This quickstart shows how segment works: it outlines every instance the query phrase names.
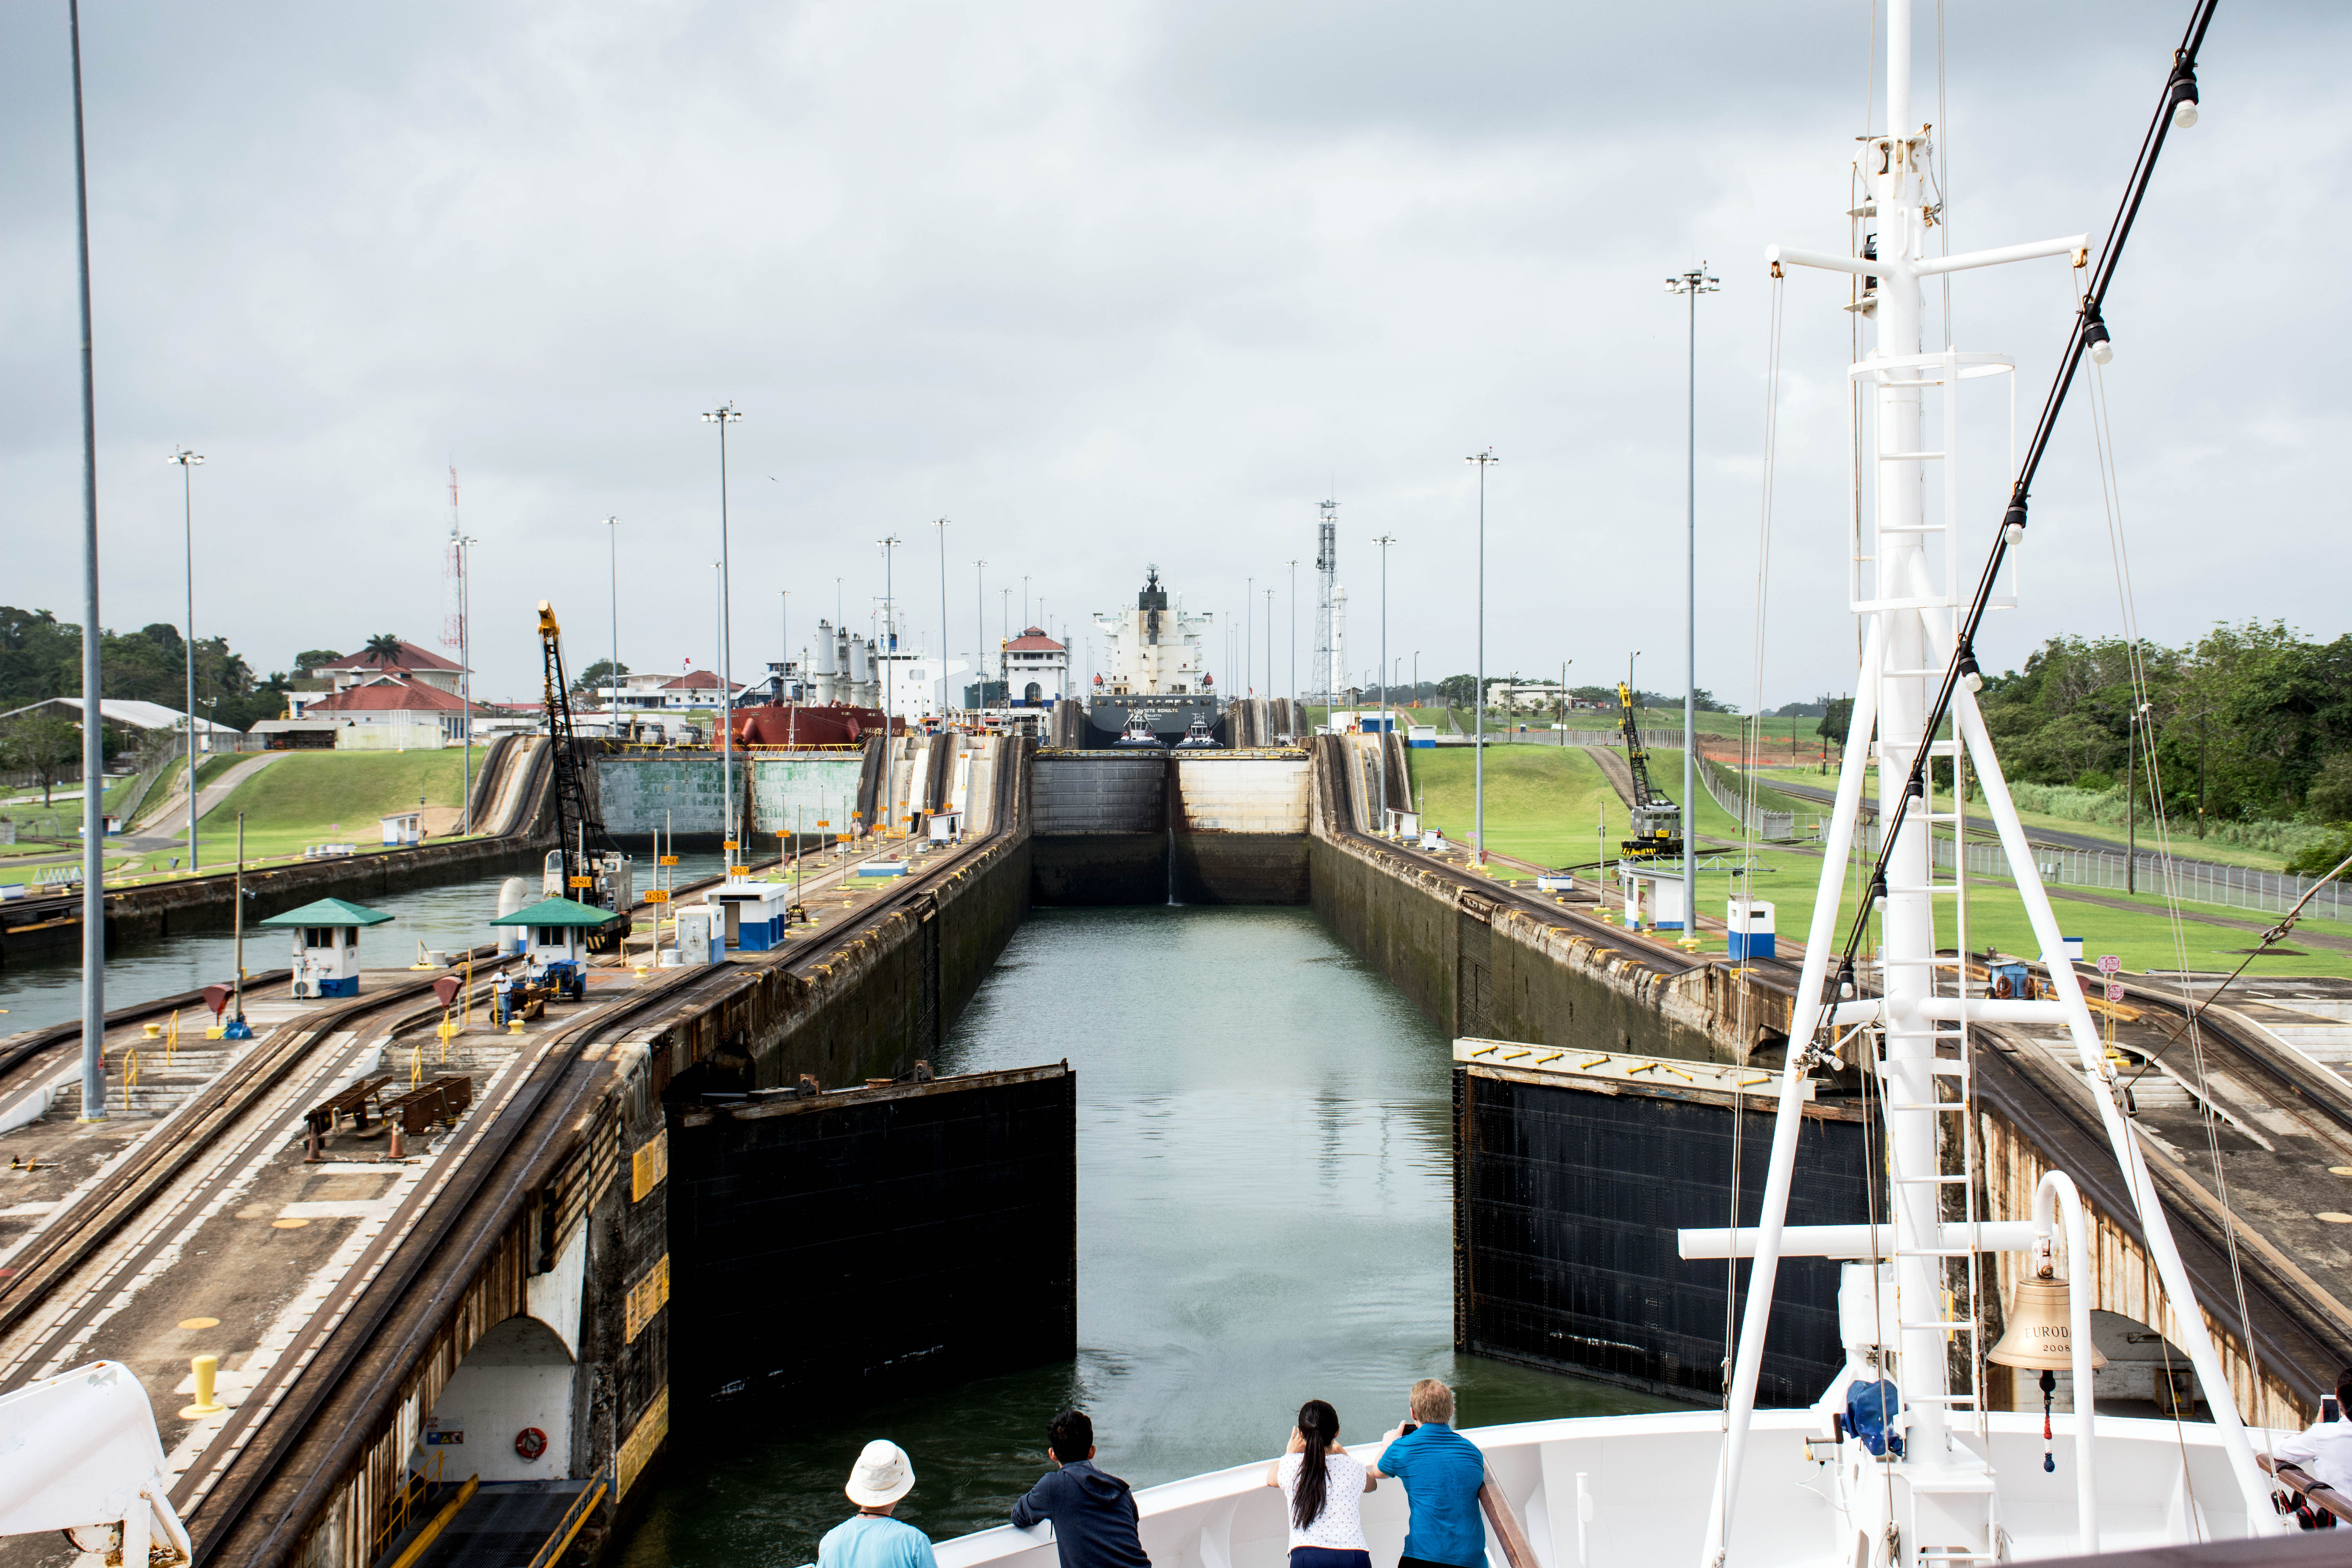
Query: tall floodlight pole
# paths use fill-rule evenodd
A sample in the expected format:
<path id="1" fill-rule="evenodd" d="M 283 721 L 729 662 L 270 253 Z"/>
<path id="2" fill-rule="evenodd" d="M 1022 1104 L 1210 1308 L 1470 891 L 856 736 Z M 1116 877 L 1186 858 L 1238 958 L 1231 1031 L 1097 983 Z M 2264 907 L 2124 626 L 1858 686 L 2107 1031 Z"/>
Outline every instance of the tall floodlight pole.
<path id="1" fill-rule="evenodd" d="M 1245 589 L 1243 609 L 1243 655 L 1242 663 L 1244 691 L 1244 697 L 1251 695 L 1254 656 L 1251 645 L 1254 619 L 1248 609 L 1255 595 L 1255 576 L 1245 576 Z"/>
<path id="2" fill-rule="evenodd" d="M 1381 731 L 1380 743 L 1381 763 L 1380 773 L 1380 830 L 1385 834 L 1389 829 L 1389 786 L 1391 718 L 1390 668 L 1387 640 L 1387 578 L 1386 570 L 1388 549 L 1395 541 L 1393 536 L 1384 534 L 1372 541 L 1381 550 L 1381 661 L 1379 672 L 1381 686 Z"/>
<path id="3" fill-rule="evenodd" d="M 95 458 L 95 425 L 88 205 L 78 0 L 68 0 L 74 109 L 84 463 L 84 585 L 82 671 L 83 854 L 82 1121 L 102 1120 L 106 1116 L 103 1060 L 104 1031 L 104 890 L 102 693 Z"/>
<path id="4" fill-rule="evenodd" d="M 471 727 L 469 617 L 470 595 L 468 564 L 470 545 L 478 541 L 459 531 L 456 510 L 456 483 L 453 468 L 452 489 L 453 502 L 452 547 L 458 587 L 458 630 L 461 752 L 461 835 L 471 835 Z"/>
<path id="5" fill-rule="evenodd" d="M 895 656 L 898 651 L 894 593 L 895 549 L 905 542 L 893 533 L 876 542 L 886 553 L 886 586 L 882 612 L 882 641 L 887 656 Z M 886 719 L 896 716 L 893 710 L 898 672 L 895 658 L 888 658 L 882 667 L 884 682 L 883 705 Z"/>
<path id="6" fill-rule="evenodd" d="M 950 521 L 942 517 L 935 521 L 940 541 L 940 578 L 941 614 L 941 642 L 939 657 L 940 669 L 939 673 L 940 700 L 940 711 L 943 724 L 950 705 L 947 666 L 949 647 L 947 568 L 944 531 Z"/>
<path id="7" fill-rule="evenodd" d="M 1684 758 L 1681 821 L 1684 939 L 1695 940 L 1697 931 L 1696 873 L 1696 784 L 1698 762 L 1696 740 L 1696 301 L 1702 293 L 1719 291 L 1719 280 L 1706 274 L 1705 261 L 1697 268 L 1667 279 L 1668 292 L 1688 298 L 1687 344 L 1686 621 L 1686 674 L 1684 704 Z"/>
<path id="8" fill-rule="evenodd" d="M 1009 689 L 1009 607 L 1010 585 L 1006 584 L 1001 592 L 1000 680 L 1006 685 L 1008 707 L 1010 703 Z"/>
<path id="9" fill-rule="evenodd" d="M 791 666 L 789 645 L 789 590 L 780 590 L 780 653 L 782 662 L 778 674 L 777 695 L 780 701 L 783 699 L 786 680 Z"/>
<path id="10" fill-rule="evenodd" d="M 1486 479 L 1488 468 L 1498 460 L 1489 447 L 1465 459 L 1478 466 L 1478 500 L 1476 562 L 1476 665 L 1474 719 L 1474 808 L 1477 864 L 1483 867 L 1487 857 L 1484 830 L 1483 768 L 1485 694 L 1484 649 Z"/>
<path id="11" fill-rule="evenodd" d="M 1299 726 L 1297 668 L 1297 561 L 1295 557 L 1287 562 L 1289 583 L 1289 696 L 1292 703 L 1291 719 L 1295 739 Z"/>
<path id="12" fill-rule="evenodd" d="M 196 785 L 196 719 L 194 689 L 195 641 L 194 635 L 193 584 L 192 468 L 206 461 L 203 456 L 186 448 L 175 446 L 166 459 L 184 468 L 184 535 L 186 555 L 186 683 L 187 782 L 189 840 L 189 868 L 193 872 L 198 868 Z"/>
<path id="13" fill-rule="evenodd" d="M 718 426 L 721 504 L 721 556 L 719 565 L 719 705 L 722 742 L 722 824 L 721 834 L 723 870 L 731 874 L 735 853 L 726 847 L 736 844 L 737 826 L 732 805 L 731 640 L 729 624 L 729 546 L 726 439 L 727 426 L 743 417 L 730 402 L 702 415 L 703 421 Z"/>
<path id="14" fill-rule="evenodd" d="M 610 602 L 612 652 L 608 671 L 608 714 L 616 717 L 620 674 L 617 647 L 617 516 L 608 515 L 608 552 L 610 567 Z"/>
<path id="15" fill-rule="evenodd" d="M 976 559 L 975 563 L 975 649 L 974 672 L 979 691 L 978 708 L 988 709 L 985 691 L 986 677 L 984 653 L 984 571 L 987 563 L 984 559 Z"/>

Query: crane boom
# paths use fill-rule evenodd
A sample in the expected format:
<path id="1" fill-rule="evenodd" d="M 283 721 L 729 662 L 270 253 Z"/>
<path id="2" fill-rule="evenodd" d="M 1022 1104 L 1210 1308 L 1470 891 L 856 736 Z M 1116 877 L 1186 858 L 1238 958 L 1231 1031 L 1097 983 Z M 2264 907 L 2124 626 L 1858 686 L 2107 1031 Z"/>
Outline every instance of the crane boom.
<path id="1" fill-rule="evenodd" d="M 1674 801 L 1654 787 L 1649 779 L 1647 752 L 1642 742 L 1633 694 L 1626 682 L 1617 686 L 1621 707 L 1621 727 L 1633 781 L 1632 836 L 1621 844 L 1628 859 L 1679 858 L 1682 853 L 1681 810 Z"/>

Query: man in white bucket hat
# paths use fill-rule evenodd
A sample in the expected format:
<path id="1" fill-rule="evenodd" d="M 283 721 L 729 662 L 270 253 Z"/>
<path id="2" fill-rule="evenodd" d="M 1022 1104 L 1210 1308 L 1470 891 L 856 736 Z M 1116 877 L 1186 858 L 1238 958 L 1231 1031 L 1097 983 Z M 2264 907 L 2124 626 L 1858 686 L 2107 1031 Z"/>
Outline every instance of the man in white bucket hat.
<path id="1" fill-rule="evenodd" d="M 936 1568 L 931 1544 L 922 1531 L 890 1516 L 895 1508 L 914 1488 L 915 1475 L 906 1452 L 887 1440 L 870 1441 L 862 1451 L 843 1490 L 858 1508 L 858 1514 L 830 1531 L 820 1542 L 816 1568 Z"/>

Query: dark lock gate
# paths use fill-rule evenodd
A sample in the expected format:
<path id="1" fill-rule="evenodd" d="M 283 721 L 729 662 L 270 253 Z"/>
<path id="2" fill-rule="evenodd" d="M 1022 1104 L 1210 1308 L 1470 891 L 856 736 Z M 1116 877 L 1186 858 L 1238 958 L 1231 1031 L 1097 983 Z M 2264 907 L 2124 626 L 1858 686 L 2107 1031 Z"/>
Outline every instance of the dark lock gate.
<path id="1" fill-rule="evenodd" d="M 1072 1357 L 1075 1353 L 1075 1077 L 1066 1064 L 807 1095 L 783 1091 L 670 1109 L 671 1380 L 683 1405 L 818 1392 L 862 1396 L 933 1386 Z"/>

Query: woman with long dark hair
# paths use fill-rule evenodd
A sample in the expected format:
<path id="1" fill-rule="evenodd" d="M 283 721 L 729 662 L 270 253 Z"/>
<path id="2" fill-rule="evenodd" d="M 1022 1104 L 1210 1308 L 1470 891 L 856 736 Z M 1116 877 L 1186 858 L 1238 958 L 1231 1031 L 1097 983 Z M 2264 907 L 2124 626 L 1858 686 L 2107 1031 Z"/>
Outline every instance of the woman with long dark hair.
<path id="1" fill-rule="evenodd" d="M 1313 1398 L 1301 1406 L 1284 1456 L 1268 1468 L 1265 1485 L 1282 1489 L 1289 1505 L 1289 1568 L 1371 1568 L 1360 1519 L 1360 1495 L 1376 1489 L 1378 1478 L 1339 1444 L 1339 1421 L 1332 1405 Z"/>

